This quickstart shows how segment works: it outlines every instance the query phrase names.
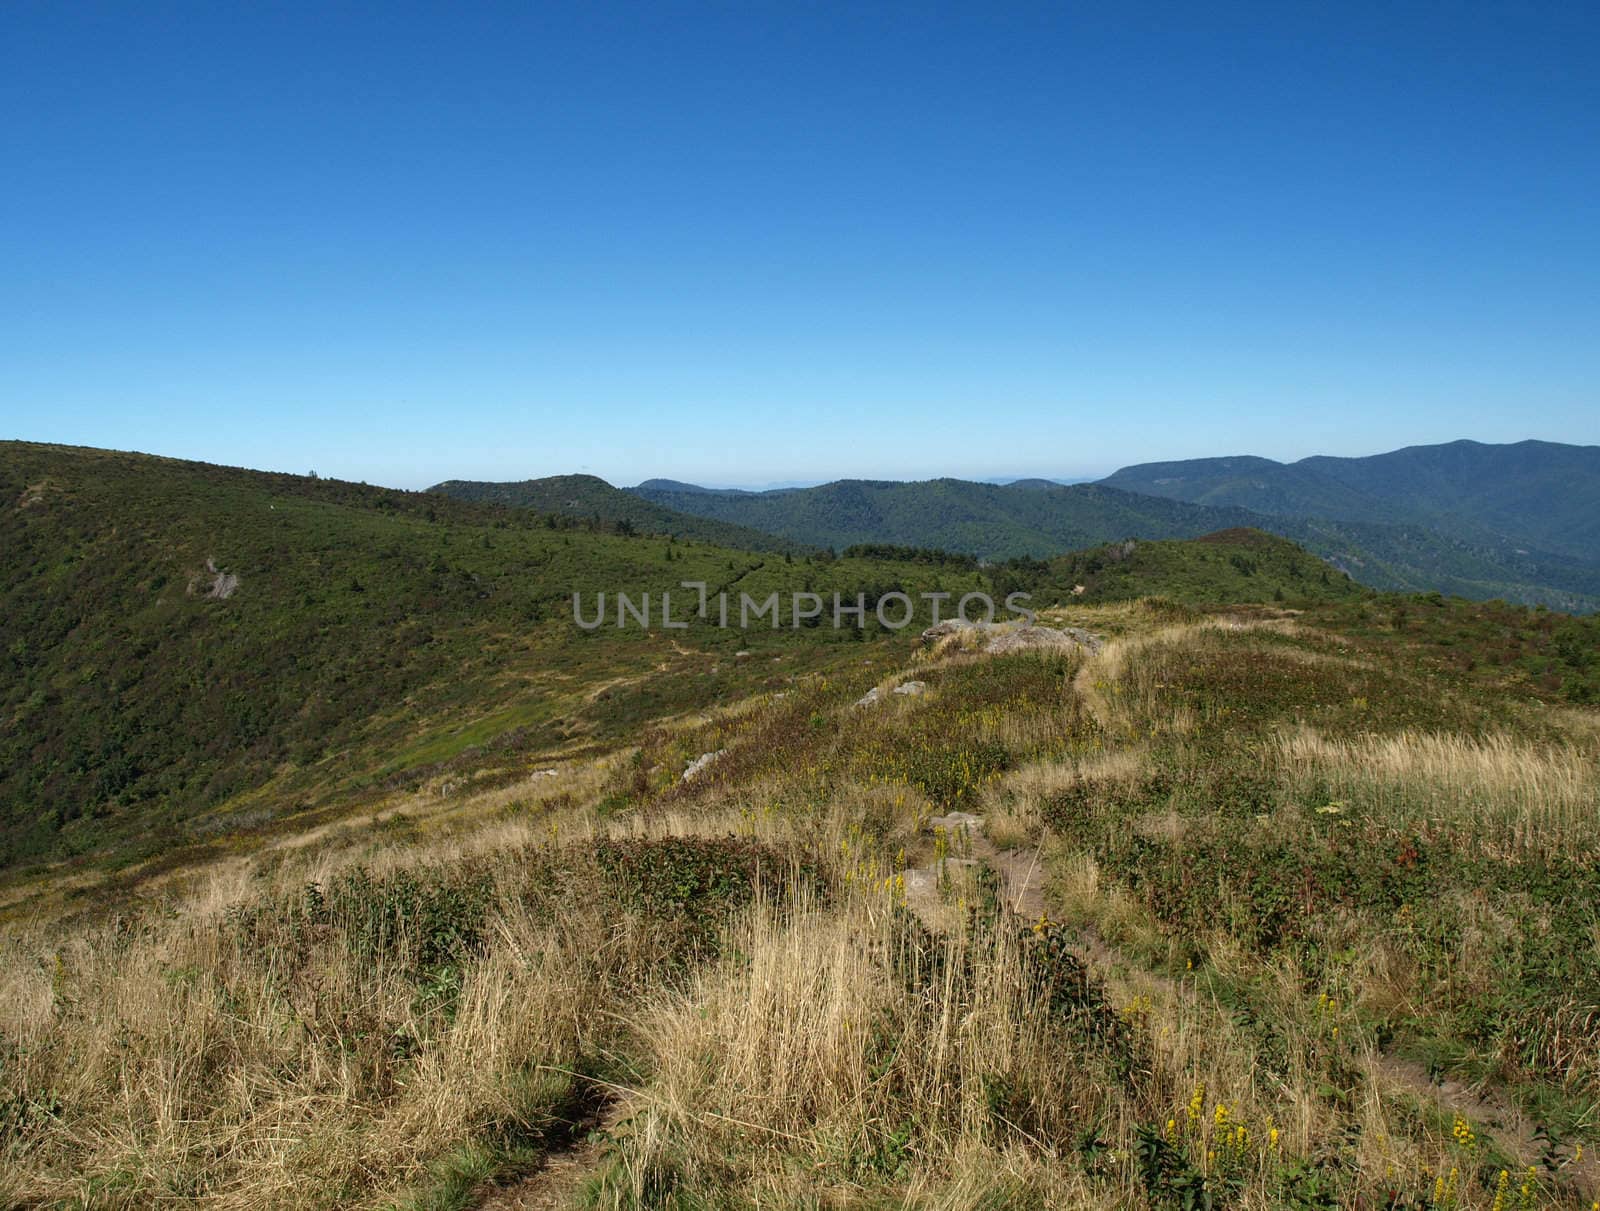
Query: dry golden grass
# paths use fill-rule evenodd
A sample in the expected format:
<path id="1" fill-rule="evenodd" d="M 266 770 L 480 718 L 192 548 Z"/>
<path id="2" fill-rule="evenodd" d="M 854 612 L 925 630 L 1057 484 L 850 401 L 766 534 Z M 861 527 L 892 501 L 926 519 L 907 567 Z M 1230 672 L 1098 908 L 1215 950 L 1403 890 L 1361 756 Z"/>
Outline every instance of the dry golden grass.
<path id="1" fill-rule="evenodd" d="M 1345 1132 L 1360 1143 L 1352 1159 L 1379 1192 L 1393 1175 L 1445 1172 L 1453 1161 L 1447 1139 L 1413 1132 L 1404 1094 L 1369 1051 L 1349 1046 L 1343 1061 L 1360 1082 L 1347 1114 L 1329 1107 L 1320 1057 L 1338 1046 L 1339 1011 L 1308 1002 L 1294 973 L 1282 972 L 1273 1006 L 1285 1028 L 1290 1067 L 1271 1077 L 1255 1042 L 1199 984 L 1121 962 L 1105 968 L 1107 996 L 1140 1046 L 1140 1077 L 1121 1077 L 1031 995 L 1016 934 L 961 931 L 914 943 L 891 898 L 863 892 L 836 909 L 804 902 L 755 913 L 738 925 L 726 960 L 685 991 L 659 998 L 638 1021 L 653 1078 L 630 1097 L 626 1122 L 595 1205 L 614 1208 L 656 1206 L 667 1189 L 754 1206 L 855 1206 L 891 1172 L 901 1206 L 1133 1207 L 1146 1205 L 1132 1152 L 1135 1128 L 1152 1124 L 1238 1182 L 1235 1206 L 1265 1210 L 1285 1205 L 1284 1163 Z M 1093 1172 L 1086 1171 L 1072 1145 L 1087 1129 L 1107 1148 Z M 1494 1192 L 1468 1178 L 1456 1206 L 1488 1208 Z M 1097 899 L 1094 888 L 1080 884 L 1077 895 Z"/>
<path id="2" fill-rule="evenodd" d="M 285 933 L 247 940 L 213 915 L 231 896 L 199 897 L 185 918 L 124 934 L 111 930 L 80 935 L 54 955 L 12 964 L 0 991 L 0 1034 L 12 1049 L 0 1096 L 28 1102 L 48 1089 L 51 1105 L 36 1103 L 0 1180 L 0 1198 L 15 1204 L 91 1201 L 98 1206 L 139 1206 L 193 1198 L 215 1208 L 302 1207 L 378 1203 L 424 1172 L 425 1163 L 492 1124 L 528 1114 L 528 1075 L 540 1065 L 569 1065 L 629 989 L 645 984 L 660 952 L 650 921 L 580 900 L 562 905 L 560 913 L 530 909 L 532 890 L 512 857 L 497 872 L 507 892 L 493 912 L 493 942 L 484 960 L 467 968 L 449 1014 L 420 994 L 414 978 L 378 953 L 356 960 L 332 937 L 298 938 Z"/>
<path id="3" fill-rule="evenodd" d="M 792 1205 L 830 1169 L 828 1203 L 848 1201 L 855 1176 L 870 1181 L 874 1165 L 911 1169 L 911 1182 L 939 1204 L 958 1169 L 967 1183 L 1014 1169 L 1006 1147 L 1025 1140 L 1029 1130 L 1059 1135 L 1076 1118 L 1104 1102 L 1109 1087 L 1062 1046 L 1049 1016 L 1028 993 L 1016 941 L 1009 935 L 953 935 L 920 950 L 889 897 L 860 892 L 837 911 L 806 903 L 751 915 L 729 949 L 740 958 L 711 971 L 689 992 L 666 998 L 649 1010 L 638 1031 L 648 1042 L 653 1079 L 637 1100 L 612 1185 L 615 1201 L 631 1206 L 668 1176 L 690 1188 L 723 1190 L 761 1205 Z M 1001 1081 L 1032 1111 L 1027 1126 L 997 1122 L 991 1096 Z M 1076 1184 L 1064 1169 L 1049 1184 L 1065 1192 Z"/>
<path id="4" fill-rule="evenodd" d="M 1536 745 L 1502 734 L 1483 737 L 1406 732 L 1349 739 L 1328 739 L 1307 728 L 1275 737 L 1276 756 L 1304 784 L 1313 783 L 1332 800 L 1400 823 L 1476 833 L 1488 845 L 1504 845 L 1542 853 L 1593 853 L 1600 847 L 1600 770 L 1593 753 L 1575 745 Z"/>

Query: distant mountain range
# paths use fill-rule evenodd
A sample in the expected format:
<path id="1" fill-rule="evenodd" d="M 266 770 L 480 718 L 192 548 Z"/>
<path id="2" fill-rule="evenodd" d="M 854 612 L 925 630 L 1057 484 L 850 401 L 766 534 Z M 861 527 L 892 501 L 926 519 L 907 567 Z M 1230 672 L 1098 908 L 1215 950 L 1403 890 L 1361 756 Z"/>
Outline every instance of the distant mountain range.
<path id="1" fill-rule="evenodd" d="M 1257 457 L 1218 458 L 1125 467 L 1101 482 L 1129 491 L 1207 505 L 1241 507 L 1269 515 L 1422 526 L 1475 543 L 1505 543 L 1591 561 L 1600 560 L 1600 448 L 1531 441 L 1495 446 L 1465 440 L 1442 445 L 1412 447 L 1364 458 L 1310 457 L 1288 465 Z"/>
<path id="2" fill-rule="evenodd" d="M 699 528 L 708 522 L 740 528 L 744 537 L 715 539 L 752 547 L 754 532 L 767 542 L 839 549 L 867 542 L 938 548 L 995 561 L 1018 557 L 1040 558 L 1116 540 L 1187 538 L 1234 527 L 1256 528 L 1293 539 L 1370 587 L 1518 601 L 1578 612 L 1600 610 L 1600 448 L 1531 441 L 1502 446 L 1461 441 L 1360 458 L 1311 457 L 1289 465 L 1249 455 L 1129 466 L 1096 483 L 1062 485 L 1038 478 L 1001 485 L 946 479 L 915 482 L 844 480 L 812 487 L 750 492 L 655 479 L 624 491 L 587 476 L 496 485 L 452 482 L 433 489 L 466 499 L 597 512 L 606 521 L 625 517 L 638 528 L 709 539 Z M 563 495 L 578 480 L 593 492 Z"/>

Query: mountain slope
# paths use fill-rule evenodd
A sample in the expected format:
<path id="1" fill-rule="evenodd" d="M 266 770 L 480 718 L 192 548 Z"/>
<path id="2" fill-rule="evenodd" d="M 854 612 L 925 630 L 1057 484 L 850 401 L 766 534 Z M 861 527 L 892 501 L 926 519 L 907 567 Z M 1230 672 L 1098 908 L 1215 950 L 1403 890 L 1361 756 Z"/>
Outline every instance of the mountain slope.
<path id="1" fill-rule="evenodd" d="M 1094 485 L 1045 485 L 1038 481 L 997 485 L 949 479 L 915 482 L 844 480 L 811 488 L 770 491 L 705 493 L 642 487 L 633 490 L 655 504 L 781 534 L 800 542 L 837 548 L 873 543 L 940 548 L 995 559 L 1026 555 L 1042 556 L 1136 534 L 1151 537 L 1185 537 L 1252 522 L 1255 518 L 1242 510 L 1200 508 Z"/>
<path id="2" fill-rule="evenodd" d="M 1464 518 L 1511 538 L 1525 540 L 1528 546 L 1592 561 L 1600 561 L 1600 447 L 1568 445 L 1530 440 L 1508 445 L 1490 445 L 1469 441 L 1410 448 L 1365 458 L 1311 457 L 1296 465 L 1369 496 L 1423 514 L 1447 514 Z"/>
<path id="3" fill-rule="evenodd" d="M 746 550 L 797 551 L 795 543 L 739 525 L 669 509 L 589 475 L 566 475 L 512 482 L 446 481 L 429 488 L 427 492 L 475 503 L 529 509 L 623 526 L 638 534 L 656 534 L 705 541 Z"/>

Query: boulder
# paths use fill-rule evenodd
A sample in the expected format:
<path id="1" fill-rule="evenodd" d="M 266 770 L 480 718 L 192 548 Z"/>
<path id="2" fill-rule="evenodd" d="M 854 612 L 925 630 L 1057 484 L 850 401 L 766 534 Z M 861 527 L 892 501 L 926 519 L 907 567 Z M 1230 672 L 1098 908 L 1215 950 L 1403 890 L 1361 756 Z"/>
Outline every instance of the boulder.
<path id="1" fill-rule="evenodd" d="M 1001 623 L 953 621 L 947 620 L 925 630 L 921 637 L 925 644 L 932 644 L 948 636 L 959 635 L 986 654 L 998 655 L 1027 650 L 1064 650 L 1082 648 L 1092 653 L 1099 651 L 1104 642 L 1098 635 L 1078 627 L 1057 628 L 1022 622 Z"/>

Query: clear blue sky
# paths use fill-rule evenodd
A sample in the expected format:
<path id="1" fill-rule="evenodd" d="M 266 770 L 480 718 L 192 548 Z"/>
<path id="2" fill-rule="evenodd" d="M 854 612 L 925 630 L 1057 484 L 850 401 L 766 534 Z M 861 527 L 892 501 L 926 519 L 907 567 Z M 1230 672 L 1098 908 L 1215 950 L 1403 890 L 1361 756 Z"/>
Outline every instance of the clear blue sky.
<path id="1" fill-rule="evenodd" d="M 446 477 L 513 478 L 585 469 L 622 484 L 655 475 L 723 484 L 866 476 L 1097 475 L 1131 461 L 1231 453 L 1362 453 L 1459 437 L 1600 442 L 1600 4 L 989 5 L 120 3 L 5 0 L 0 18 L 0 436 L 125 448 L 415 487 Z"/>

